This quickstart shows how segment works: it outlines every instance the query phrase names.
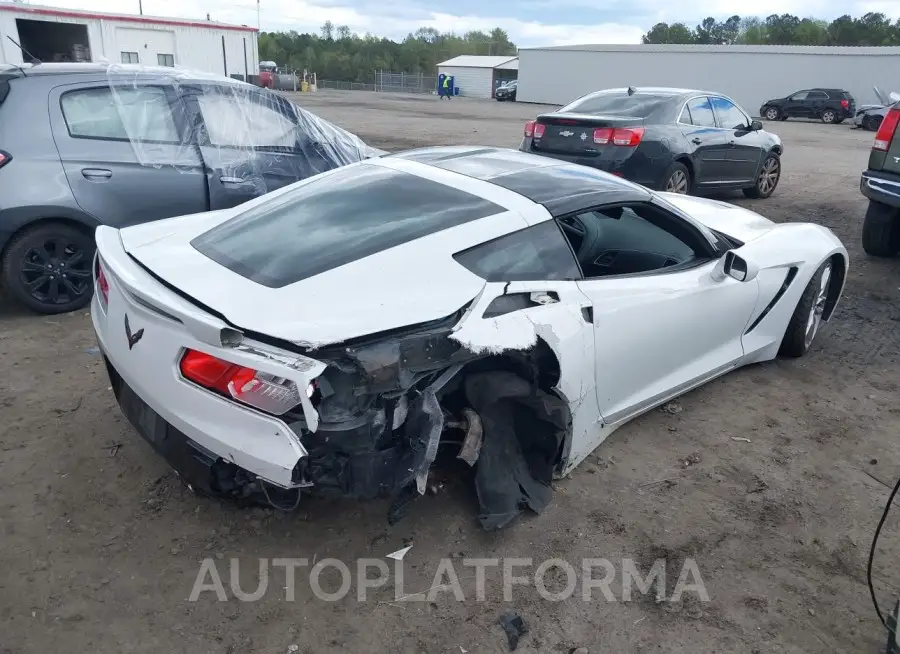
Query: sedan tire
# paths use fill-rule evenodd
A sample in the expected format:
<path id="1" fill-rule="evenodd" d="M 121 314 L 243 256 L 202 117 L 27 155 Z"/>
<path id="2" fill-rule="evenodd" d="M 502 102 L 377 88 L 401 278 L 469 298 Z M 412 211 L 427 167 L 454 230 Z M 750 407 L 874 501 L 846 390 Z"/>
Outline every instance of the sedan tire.
<path id="1" fill-rule="evenodd" d="M 753 199 L 764 199 L 770 197 L 777 186 L 780 179 L 781 169 L 780 158 L 778 154 L 770 151 L 767 155 L 761 167 L 754 186 L 742 190 L 746 197 Z"/>
<path id="2" fill-rule="evenodd" d="M 692 181 L 690 172 L 684 164 L 679 162 L 674 162 L 669 168 L 663 178 L 662 191 L 688 195 L 691 190 Z"/>
<path id="3" fill-rule="evenodd" d="M 783 118 L 780 109 L 776 107 L 766 107 L 764 116 L 767 120 L 772 121 L 783 120 Z"/>
<path id="4" fill-rule="evenodd" d="M 14 299 L 33 311 L 45 315 L 65 313 L 80 309 L 87 305 L 92 297 L 93 283 L 92 268 L 95 246 L 92 238 L 81 230 L 69 225 L 58 223 L 44 223 L 22 231 L 9 241 L 2 263 L 2 277 L 5 288 Z"/>
<path id="5" fill-rule="evenodd" d="M 876 132 L 879 128 L 883 118 L 882 116 L 874 115 L 866 115 L 862 121 L 862 127 L 866 130 Z"/>
<path id="6" fill-rule="evenodd" d="M 805 355 L 809 350 L 821 324 L 827 298 L 832 275 L 832 264 L 830 260 L 822 264 L 811 279 L 800 298 L 786 330 L 779 352 L 783 356 L 795 358 Z"/>
<path id="7" fill-rule="evenodd" d="M 862 245 L 865 252 L 871 256 L 882 257 L 894 257 L 900 250 L 900 210 L 877 202 L 870 201 L 865 215 L 862 232 Z"/>

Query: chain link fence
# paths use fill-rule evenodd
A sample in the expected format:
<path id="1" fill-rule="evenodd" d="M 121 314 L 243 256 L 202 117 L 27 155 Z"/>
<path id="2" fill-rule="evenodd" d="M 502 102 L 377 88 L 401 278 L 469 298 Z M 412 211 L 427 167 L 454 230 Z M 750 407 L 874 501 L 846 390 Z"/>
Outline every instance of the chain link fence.
<path id="1" fill-rule="evenodd" d="M 373 72 L 372 82 L 352 82 L 320 79 L 317 87 L 325 89 L 373 91 L 401 93 L 431 93 L 436 90 L 437 82 L 437 77 L 433 75 L 425 75 L 421 73 L 399 73 L 378 70 Z"/>

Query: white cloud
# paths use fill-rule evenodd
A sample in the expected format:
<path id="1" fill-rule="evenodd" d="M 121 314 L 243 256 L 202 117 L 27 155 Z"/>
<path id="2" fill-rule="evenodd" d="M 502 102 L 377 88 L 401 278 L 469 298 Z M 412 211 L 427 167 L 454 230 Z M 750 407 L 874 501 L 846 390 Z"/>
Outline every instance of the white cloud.
<path id="1" fill-rule="evenodd" d="M 560 45 L 579 43 L 639 43 L 646 26 L 609 23 L 595 25 L 549 24 L 498 16 L 459 16 L 433 11 L 410 11 L 398 16 L 394 5 L 390 16 L 365 14 L 346 4 L 326 4 L 329 0 L 318 2 L 279 0 L 264 0 L 261 6 L 260 19 L 263 30 L 291 30 L 318 33 L 322 24 L 329 20 L 335 25 L 348 25 L 352 31 L 362 34 L 368 32 L 398 40 L 421 27 L 433 27 L 443 32 L 450 31 L 460 34 L 471 30 L 488 30 L 500 26 L 508 32 L 512 41 L 521 46 Z M 244 4 L 216 4 L 199 0 L 143 0 L 145 15 L 201 19 L 209 12 L 213 20 L 255 26 L 257 18 L 254 0 L 235 0 Z M 122 12 L 122 5 L 114 0 L 57 0 L 53 5 L 67 8 L 111 12 Z"/>

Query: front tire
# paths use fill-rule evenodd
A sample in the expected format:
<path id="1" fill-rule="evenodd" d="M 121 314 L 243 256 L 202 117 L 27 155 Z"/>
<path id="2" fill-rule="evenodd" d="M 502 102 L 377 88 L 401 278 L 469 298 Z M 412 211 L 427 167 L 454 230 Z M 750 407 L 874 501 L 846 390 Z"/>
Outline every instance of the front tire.
<path id="1" fill-rule="evenodd" d="M 803 356 L 808 352 L 820 327 L 827 299 L 832 273 L 832 264 L 830 260 L 822 264 L 811 279 L 800 298 L 786 330 L 780 349 L 780 354 L 787 357 L 796 358 Z"/>
<path id="2" fill-rule="evenodd" d="M 34 312 L 47 315 L 71 312 L 85 307 L 91 299 L 93 287 L 92 267 L 95 245 L 91 237 L 75 227 L 60 223 L 44 223 L 24 230 L 13 237 L 8 245 L 0 267 L 5 288 L 14 299 Z"/>
<path id="3" fill-rule="evenodd" d="M 868 115 L 863 118 L 862 126 L 865 130 L 870 131 L 877 132 L 883 119 L 883 116 L 872 115 Z"/>
<path id="4" fill-rule="evenodd" d="M 686 166 L 680 162 L 674 162 L 666 172 L 663 178 L 662 191 L 688 195 L 690 192 L 692 182 L 690 172 Z"/>
<path id="5" fill-rule="evenodd" d="M 864 219 L 862 234 L 862 245 L 865 252 L 871 256 L 882 257 L 894 257 L 900 250 L 900 210 L 874 201 L 870 200 Z"/>
<path id="6" fill-rule="evenodd" d="M 776 188 L 780 179 L 781 167 L 779 155 L 771 151 L 766 157 L 761 167 L 754 186 L 742 190 L 746 197 L 753 199 L 764 199 L 770 197 Z"/>
<path id="7" fill-rule="evenodd" d="M 783 120 L 782 114 L 779 108 L 775 107 L 767 107 L 765 111 L 765 118 L 770 121 Z"/>

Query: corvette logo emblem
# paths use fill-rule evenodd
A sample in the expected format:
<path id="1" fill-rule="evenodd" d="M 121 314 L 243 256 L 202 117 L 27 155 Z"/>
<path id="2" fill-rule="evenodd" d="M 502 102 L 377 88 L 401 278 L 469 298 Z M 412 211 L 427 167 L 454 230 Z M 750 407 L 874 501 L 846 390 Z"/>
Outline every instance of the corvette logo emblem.
<path id="1" fill-rule="evenodd" d="M 140 341 L 144 333 L 144 328 L 139 329 L 136 333 L 132 334 L 128 317 L 125 313 L 124 322 L 125 331 L 128 342 L 129 350 L 132 350 L 135 345 Z"/>
<path id="2" fill-rule="evenodd" d="M 572 136 L 573 134 L 573 132 L 567 131 L 562 131 L 561 133 L 560 131 L 560 136 L 567 137 Z"/>

